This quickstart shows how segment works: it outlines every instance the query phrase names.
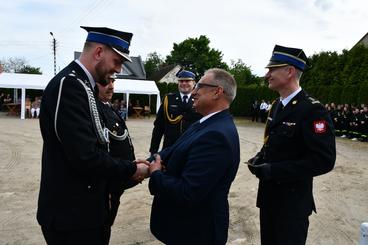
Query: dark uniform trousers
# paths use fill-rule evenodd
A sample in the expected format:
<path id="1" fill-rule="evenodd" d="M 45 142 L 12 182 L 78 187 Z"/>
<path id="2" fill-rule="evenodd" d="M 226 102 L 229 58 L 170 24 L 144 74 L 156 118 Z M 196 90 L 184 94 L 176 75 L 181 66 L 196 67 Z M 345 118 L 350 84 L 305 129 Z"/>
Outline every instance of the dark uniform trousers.
<path id="1" fill-rule="evenodd" d="M 90 229 L 61 231 L 46 227 L 42 226 L 41 228 L 45 239 L 48 245 L 79 245 L 83 244 L 94 245 L 108 245 L 109 243 L 111 230 L 110 226 L 107 226 L 99 228 Z"/>
<path id="2" fill-rule="evenodd" d="M 313 177 L 326 173 L 332 170 L 334 166 L 336 155 L 334 130 L 330 116 L 322 104 L 310 97 L 302 90 L 281 110 L 278 99 L 271 108 L 265 131 L 265 141 L 261 150 L 257 155 L 257 164 L 267 163 L 269 167 L 268 175 L 257 175 L 260 179 L 257 198 L 257 205 L 260 209 L 261 245 L 305 245 L 309 223 L 308 218 L 311 213 L 316 210 L 313 195 Z"/>
<path id="3" fill-rule="evenodd" d="M 193 101 L 191 97 L 189 98 L 187 103 L 184 103 L 181 98 L 179 91 L 178 93 L 171 93 L 165 96 L 164 101 L 161 105 L 155 119 L 153 132 L 152 133 L 150 148 L 149 150 L 151 154 L 158 152 L 160 143 L 163 135 L 164 138 L 162 150 L 163 149 L 170 146 L 174 144 L 177 139 L 183 134 L 190 125 L 199 120 L 202 116 L 194 110 L 193 105 Z"/>
<path id="4" fill-rule="evenodd" d="M 276 213 L 275 211 L 264 208 L 260 208 L 260 216 L 261 228 L 260 232 L 261 236 L 261 245 L 304 245 L 306 241 L 308 231 L 309 223 L 308 216 L 300 217 L 287 217 L 282 213 Z"/>

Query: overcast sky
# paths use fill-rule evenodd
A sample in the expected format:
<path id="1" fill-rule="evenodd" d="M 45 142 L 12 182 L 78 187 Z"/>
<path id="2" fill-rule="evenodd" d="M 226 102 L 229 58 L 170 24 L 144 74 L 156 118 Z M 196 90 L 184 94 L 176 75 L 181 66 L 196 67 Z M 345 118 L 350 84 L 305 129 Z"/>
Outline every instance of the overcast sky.
<path id="1" fill-rule="evenodd" d="M 53 59 L 51 30 L 57 41 L 57 70 L 61 69 L 73 60 L 73 52 L 81 50 L 86 37 L 86 33 L 79 25 L 94 26 L 104 26 L 134 33 L 131 46 L 131 55 L 146 58 L 147 54 L 155 51 L 164 57 L 172 50 L 173 44 L 180 42 L 189 37 L 198 37 L 203 34 L 209 37 L 211 47 L 222 51 L 225 62 L 230 64 L 230 60 L 242 59 L 256 75 L 264 75 L 265 68 L 275 44 L 303 48 L 308 56 L 321 51 L 336 51 L 340 52 L 344 49 L 349 49 L 368 32 L 368 0 L 256 0 L 252 1 L 240 0 L 180 0 L 65 0 L 3 0 L 0 7 L 0 59 L 12 57 L 24 57 L 31 66 L 40 67 L 44 74 L 53 74 Z"/>

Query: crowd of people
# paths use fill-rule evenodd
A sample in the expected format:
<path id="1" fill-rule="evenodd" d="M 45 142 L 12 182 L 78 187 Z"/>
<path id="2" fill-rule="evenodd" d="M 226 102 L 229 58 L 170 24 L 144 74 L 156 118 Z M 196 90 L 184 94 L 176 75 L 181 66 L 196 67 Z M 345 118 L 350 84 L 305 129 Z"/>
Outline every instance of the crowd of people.
<path id="1" fill-rule="evenodd" d="M 333 125 L 335 130 L 335 135 L 342 138 L 352 139 L 350 140 L 357 141 L 368 142 L 368 106 L 364 104 L 358 106 L 347 104 L 341 104 L 329 103 L 324 105 L 328 111 L 333 121 Z M 251 110 L 251 118 L 252 122 L 256 122 L 260 121 L 266 123 L 267 117 L 272 105 L 269 101 L 263 100 L 260 101 L 256 100 L 252 103 Z"/>
<path id="2" fill-rule="evenodd" d="M 0 110 L 2 111 L 4 105 L 8 103 L 12 103 L 12 101 L 13 101 L 11 96 L 10 94 L 6 94 L 3 92 L 1 92 L 0 95 Z"/>
<path id="3" fill-rule="evenodd" d="M 252 118 L 252 122 L 260 120 L 261 122 L 265 123 L 267 118 L 267 115 L 270 109 L 272 104 L 269 101 L 263 100 L 262 99 L 260 103 L 258 100 L 256 100 L 252 103 L 251 112 Z"/>
<path id="4" fill-rule="evenodd" d="M 358 141 L 368 142 L 368 106 L 364 104 L 357 106 L 346 104 L 341 104 L 335 105 L 335 103 L 325 104 L 326 109 L 328 110 L 333 121 L 334 126 L 335 130 L 335 135 L 343 138 L 347 138 L 355 141 L 360 140 Z"/>

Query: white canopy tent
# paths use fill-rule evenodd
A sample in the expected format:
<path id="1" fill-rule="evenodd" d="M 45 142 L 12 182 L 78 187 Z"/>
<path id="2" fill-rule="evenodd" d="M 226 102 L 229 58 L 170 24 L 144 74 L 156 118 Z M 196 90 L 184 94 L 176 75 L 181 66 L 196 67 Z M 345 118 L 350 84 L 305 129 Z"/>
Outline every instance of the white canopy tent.
<path id="1" fill-rule="evenodd" d="M 21 119 L 25 119 L 25 101 L 26 89 L 44 90 L 48 83 L 52 78 L 54 76 L 46 75 L 29 74 L 9 73 L 0 73 L 0 88 L 8 88 L 21 89 Z M 127 107 L 128 109 L 129 94 L 140 94 L 157 95 L 156 108 L 156 113 L 158 110 L 161 102 L 160 97 L 160 93 L 154 81 L 144 80 L 120 79 L 115 80 L 115 93 L 125 93 L 127 100 Z"/>

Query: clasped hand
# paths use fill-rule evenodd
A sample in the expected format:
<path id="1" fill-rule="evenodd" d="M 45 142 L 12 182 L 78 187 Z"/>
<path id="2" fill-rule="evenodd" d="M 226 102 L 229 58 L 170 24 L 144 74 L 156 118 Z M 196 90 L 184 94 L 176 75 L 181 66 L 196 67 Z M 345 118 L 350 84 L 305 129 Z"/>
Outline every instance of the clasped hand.
<path id="1" fill-rule="evenodd" d="M 149 167 L 150 163 L 146 160 L 141 159 L 137 159 L 133 162 L 135 163 L 137 168 L 136 167 L 136 171 L 134 174 L 131 178 L 133 181 L 138 182 L 142 182 L 144 179 L 149 177 L 150 175 L 149 171 Z"/>
<path id="2" fill-rule="evenodd" d="M 164 169 L 163 168 L 162 163 L 160 155 L 156 154 L 155 155 L 155 160 L 153 160 L 150 164 L 147 160 L 139 159 L 135 160 L 134 162 L 136 163 L 137 167 L 137 169 L 135 173 L 132 177 L 132 181 L 133 180 L 137 182 L 141 182 L 146 178 L 150 177 L 150 175 L 155 171 Z"/>
<path id="3" fill-rule="evenodd" d="M 256 156 L 248 160 L 248 168 L 253 175 L 262 180 L 266 180 L 270 179 L 270 164 L 268 163 L 264 163 L 260 160 L 259 156 Z"/>

